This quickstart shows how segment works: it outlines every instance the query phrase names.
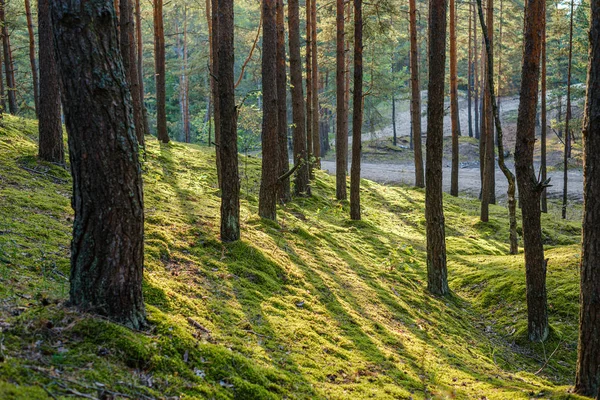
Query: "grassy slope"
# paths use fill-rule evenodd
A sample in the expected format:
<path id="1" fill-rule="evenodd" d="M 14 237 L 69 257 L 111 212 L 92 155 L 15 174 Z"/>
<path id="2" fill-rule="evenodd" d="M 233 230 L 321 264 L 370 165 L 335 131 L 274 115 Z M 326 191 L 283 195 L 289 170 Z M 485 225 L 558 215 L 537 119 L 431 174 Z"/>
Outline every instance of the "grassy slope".
<path id="1" fill-rule="evenodd" d="M 450 285 L 455 295 L 444 299 L 430 297 L 425 290 L 424 191 L 389 187 L 363 181 L 363 222 L 349 222 L 347 204 L 334 201 L 334 179 L 317 171 L 312 197 L 295 200 L 278 211 L 279 225 L 257 218 L 258 159 L 242 157 L 242 242 L 223 246 L 218 239 L 219 201 L 213 155 L 209 149 L 179 144 L 162 145 L 149 139 L 144 171 L 146 215 L 146 267 L 144 288 L 151 330 L 137 333 L 94 316 L 80 314 L 67 307 L 70 227 L 70 178 L 62 168 L 36 162 L 35 123 L 6 116 L 0 132 L 0 331 L 0 398 L 59 398 L 79 392 L 97 395 L 100 389 L 134 396 L 181 396 L 185 398 L 259 399 L 284 398 L 390 398 L 565 398 L 574 374 L 578 289 L 579 222 L 561 222 L 555 214 L 543 216 L 549 261 L 548 280 L 552 337 L 545 345 L 529 346 L 525 340 L 524 274 L 522 256 L 507 256 L 506 210 L 492 206 L 492 223 L 478 223 L 478 203 L 445 196 Z M 556 348 L 551 360 L 538 376 L 533 375 Z"/>

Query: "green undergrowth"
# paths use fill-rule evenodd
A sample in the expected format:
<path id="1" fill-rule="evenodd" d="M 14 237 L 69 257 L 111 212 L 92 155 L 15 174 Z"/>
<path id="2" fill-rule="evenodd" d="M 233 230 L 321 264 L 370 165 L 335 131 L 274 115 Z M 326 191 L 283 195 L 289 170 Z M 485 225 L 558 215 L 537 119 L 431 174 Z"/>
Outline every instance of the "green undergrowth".
<path id="1" fill-rule="evenodd" d="M 349 203 L 334 200 L 335 179 L 317 170 L 311 197 L 298 198 L 278 210 L 278 223 L 262 220 L 256 215 L 260 159 L 240 156 L 242 241 L 224 245 L 219 242 L 219 203 L 213 149 L 176 143 L 161 145 L 149 137 L 144 166 L 146 225 L 145 293 L 149 326 L 144 332 L 133 331 L 96 316 L 79 313 L 67 306 L 71 217 L 69 174 L 60 167 L 36 161 L 36 123 L 5 115 L 0 134 L 0 398 L 14 399 L 63 398 L 81 395 L 90 397 L 257 399 L 482 399 L 577 398 L 568 391 L 573 380 L 577 338 L 579 222 L 559 220 L 558 207 L 544 217 L 544 238 L 547 248 L 551 336 L 545 344 L 527 343 L 523 254 L 508 256 L 506 209 L 492 205 L 490 223 L 478 222 L 478 202 L 445 196 L 446 228 L 451 296 L 439 299 L 426 293 L 424 190 L 402 187 L 389 187 L 363 180 L 362 203 L 363 221 L 349 221 Z"/>

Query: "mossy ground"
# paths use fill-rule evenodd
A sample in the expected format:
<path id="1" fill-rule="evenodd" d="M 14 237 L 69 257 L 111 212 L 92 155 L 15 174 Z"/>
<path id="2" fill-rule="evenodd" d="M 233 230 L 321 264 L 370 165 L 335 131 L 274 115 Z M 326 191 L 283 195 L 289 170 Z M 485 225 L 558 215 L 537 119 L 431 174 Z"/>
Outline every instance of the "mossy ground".
<path id="1" fill-rule="evenodd" d="M 218 238 L 219 201 L 212 149 L 174 143 L 162 146 L 149 137 L 144 168 L 146 220 L 146 264 L 144 288 L 150 329 L 137 333 L 95 316 L 81 314 L 67 306 L 71 217 L 69 174 L 59 167 L 36 161 L 36 122 L 5 116 L 0 134 L 0 399 L 67 398 L 81 393 L 94 397 L 113 392 L 136 398 L 299 399 L 406 399 L 441 398 L 478 399 L 578 398 L 568 392 L 574 376 L 577 338 L 579 222 L 560 220 L 557 209 L 543 218 L 548 261 L 548 291 L 552 336 L 545 344 L 529 345 L 525 339 L 526 320 L 523 254 L 507 256 L 507 211 L 501 206 L 491 206 L 491 223 L 479 223 L 477 201 L 445 197 L 446 227 L 451 297 L 435 298 L 426 293 L 424 191 L 405 187 L 387 187 L 363 180 L 363 221 L 349 221 L 348 203 L 334 200 L 334 179 L 317 170 L 311 197 L 296 199 L 278 210 L 278 224 L 257 217 L 257 196 L 260 160 L 241 156 L 242 188 L 242 241 L 222 246 Z"/>

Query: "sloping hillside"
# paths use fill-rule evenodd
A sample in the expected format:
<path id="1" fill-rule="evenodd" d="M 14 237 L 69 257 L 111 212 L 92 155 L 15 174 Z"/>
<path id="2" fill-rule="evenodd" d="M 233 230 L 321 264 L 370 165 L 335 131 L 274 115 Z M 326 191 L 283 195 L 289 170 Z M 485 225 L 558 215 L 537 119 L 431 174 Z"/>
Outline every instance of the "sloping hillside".
<path id="1" fill-rule="evenodd" d="M 67 306 L 71 217 L 69 174 L 61 168 L 36 161 L 36 122 L 5 116 L 0 132 L 0 399 L 92 398 L 343 399 L 411 399 L 435 398 L 484 399 L 577 398 L 567 392 L 573 379 L 577 339 L 579 222 L 561 222 L 557 213 L 543 216 L 549 261 L 548 280 L 552 334 L 548 343 L 531 346 L 526 342 L 523 255 L 507 256 L 506 209 L 494 205 L 490 224 L 478 223 L 478 203 L 445 196 L 451 297 L 440 299 L 426 294 L 424 191 L 363 182 L 364 221 L 354 223 L 348 219 L 348 204 L 334 200 L 334 179 L 317 171 L 312 197 L 298 199 L 280 208 L 277 224 L 257 218 L 259 159 L 242 157 L 242 241 L 222 246 L 218 239 L 219 201 L 212 149 L 180 144 L 161 145 L 149 138 L 144 167 L 146 219 L 146 266 L 144 290 L 150 325 L 146 332 L 134 332 L 98 317 L 79 314 Z"/>

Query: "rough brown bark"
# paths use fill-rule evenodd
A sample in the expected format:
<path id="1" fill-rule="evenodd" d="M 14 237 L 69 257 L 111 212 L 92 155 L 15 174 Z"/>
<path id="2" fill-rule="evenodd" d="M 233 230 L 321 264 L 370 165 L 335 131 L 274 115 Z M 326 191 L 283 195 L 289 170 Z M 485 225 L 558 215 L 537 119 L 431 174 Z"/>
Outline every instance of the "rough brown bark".
<path id="1" fill-rule="evenodd" d="M 541 173 L 541 181 L 545 182 L 547 178 L 547 73 L 546 50 L 546 24 L 544 24 L 542 32 L 541 65 L 541 157 L 540 167 Z M 548 213 L 547 198 L 547 190 L 544 186 L 541 196 L 541 212 Z M 544 10 L 544 18 L 546 18 L 546 13 Z"/>
<path id="2" fill-rule="evenodd" d="M 305 109 L 302 84 L 302 70 L 300 50 L 300 36 L 299 7 L 298 0 L 290 0 L 288 4 L 288 18 L 289 40 L 291 90 L 292 94 L 293 130 L 293 146 L 294 160 L 295 164 L 302 163 L 298 168 L 295 177 L 295 186 L 294 190 L 296 195 L 310 194 L 308 161 L 307 156 L 307 141 L 306 132 Z"/>
<path id="3" fill-rule="evenodd" d="M 154 0 L 154 39 L 155 61 L 156 102 L 157 130 L 157 136 L 159 141 L 163 143 L 168 143 L 170 139 L 167 131 L 166 108 L 165 55 L 164 27 L 163 18 L 163 0 Z"/>
<path id="4" fill-rule="evenodd" d="M 220 102 L 218 98 L 218 86 L 216 78 L 219 68 L 218 50 L 219 28 L 218 12 L 219 6 L 219 0 L 211 0 L 210 52 L 211 78 L 213 88 L 212 92 L 213 98 L 213 109 L 214 131 L 214 142 L 216 145 L 216 165 L 219 188 L 220 188 L 222 183 L 221 160 L 221 154 L 218 148 L 220 141 L 221 124 L 220 119 Z"/>
<path id="5" fill-rule="evenodd" d="M 29 39 L 29 54 L 30 62 L 32 73 L 32 82 L 33 86 L 34 100 L 36 116 L 38 116 L 39 104 L 39 94 L 38 90 L 39 86 L 38 79 L 38 74 L 35 55 L 35 44 L 33 22 L 30 3 L 30 0 L 24 0 L 25 6 L 27 23 Z"/>
<path id="6" fill-rule="evenodd" d="M 447 0 L 429 0 L 429 70 L 427 120 L 426 161 L 426 179 L 427 183 L 425 205 L 426 222 L 428 289 L 431 293 L 438 295 L 444 295 L 449 293 L 447 277 L 445 234 L 445 224 L 443 206 L 442 175 L 443 143 L 443 130 L 446 47 L 446 32 Z"/>
<path id="7" fill-rule="evenodd" d="M 142 293 L 143 261 L 143 224 L 144 220 L 141 170 L 138 158 L 138 146 L 134 131 L 132 102 L 126 80 L 117 38 L 113 5 L 111 0 L 74 0 L 67 2 L 53 1 L 51 6 L 57 57 L 63 85 L 63 101 L 69 140 L 70 160 L 73 179 L 73 206 L 75 213 L 71 251 L 70 303 L 81 309 L 96 312 L 136 329 L 144 327 L 145 311 Z"/>
<path id="8" fill-rule="evenodd" d="M 6 77 L 6 86 L 9 110 L 10 114 L 16 115 L 18 111 L 16 96 L 16 86 L 12 53 L 8 28 L 5 22 L 5 0 L 0 0 L 0 21 L 2 38 L 4 65 Z"/>
<path id="9" fill-rule="evenodd" d="M 278 158 L 278 108 L 277 85 L 277 35 L 276 0 L 262 0 L 263 25 L 262 58 L 262 84 L 263 106 L 262 133 L 262 172 L 259 196 L 259 215 L 263 218 L 276 220 L 277 186 L 279 173 Z"/>
<path id="10" fill-rule="evenodd" d="M 277 96 L 278 118 L 278 158 L 279 176 L 283 176 L 289 169 L 288 136 L 287 113 L 287 92 L 286 69 L 285 36 L 285 27 L 284 23 L 285 19 L 283 0 L 277 0 L 277 14 L 276 18 L 277 26 Z M 290 186 L 290 179 L 287 177 L 279 180 L 278 197 L 281 202 L 286 202 L 291 199 Z"/>
<path id="11" fill-rule="evenodd" d="M 481 208 L 480 219 L 483 223 L 489 221 L 489 204 L 495 204 L 495 171 L 494 132 L 491 98 L 490 93 L 494 90 L 489 79 L 489 74 L 487 70 L 489 63 L 487 63 L 482 67 L 486 75 L 481 78 L 485 81 L 484 86 L 483 101 L 482 124 L 482 130 L 480 138 L 480 150 L 483 154 L 479 156 L 482 161 L 482 177 Z M 487 61 L 487 58 L 493 58 L 493 25 L 494 21 L 493 16 L 493 0 L 487 0 L 487 36 L 490 42 L 490 54 L 484 53 L 483 60 Z"/>
<path id="12" fill-rule="evenodd" d="M 352 154 L 351 177 L 350 200 L 350 217 L 354 220 L 361 220 L 360 195 L 360 181 L 362 137 L 363 109 L 363 30 L 362 7 L 362 0 L 354 0 L 354 73 L 353 100 L 353 133 Z"/>
<path id="13" fill-rule="evenodd" d="M 459 158 L 459 136 L 460 136 L 458 124 L 458 93 L 457 70 L 457 54 L 456 31 L 456 5 L 455 0 L 449 0 L 450 16 L 449 14 L 450 25 L 449 27 L 450 33 L 450 99 L 452 138 L 452 152 L 451 175 L 451 183 L 450 194 L 454 196 L 458 196 L 458 180 Z"/>
<path id="14" fill-rule="evenodd" d="M 523 235 L 527 288 L 528 326 L 528 335 L 530 340 L 535 342 L 545 340 L 549 331 L 547 308 L 546 283 L 546 263 L 542 241 L 540 199 L 543 184 L 537 181 L 533 163 L 533 156 L 535 140 L 536 111 L 540 70 L 541 31 L 545 22 L 544 15 L 544 0 L 527 0 L 526 4 L 524 25 L 524 48 L 522 70 L 520 101 L 518 113 L 516 139 L 515 166 L 522 212 L 523 226 Z"/>
<path id="15" fill-rule="evenodd" d="M 577 368 L 575 388 L 576 393 L 589 396 L 600 395 L 600 254 L 600 133 L 600 0 L 591 0 L 591 25 L 589 34 L 590 46 L 588 65 L 586 99 L 583 122 L 584 164 L 584 207 L 582 237 L 582 247 L 580 273 L 581 290 L 580 295 L 580 315 L 579 338 Z"/>
<path id="16" fill-rule="evenodd" d="M 149 135 L 150 131 L 146 107 L 144 102 L 145 94 L 144 86 L 143 51 L 142 29 L 141 24 L 142 23 L 141 16 L 141 7 L 140 0 L 135 0 L 135 23 L 137 47 L 137 62 L 140 98 L 142 110 L 142 117 L 143 131 L 145 135 Z"/>
<path id="17" fill-rule="evenodd" d="M 237 133 L 237 111 L 235 103 L 234 75 L 234 15 L 233 0 L 219 0 L 217 12 L 218 16 L 218 64 L 217 79 L 220 120 L 220 140 L 218 144 L 221 160 L 221 241 L 228 242 L 238 240 L 240 236 L 239 203 L 239 194 L 240 188 L 238 166 Z"/>
<path id="18" fill-rule="evenodd" d="M 2 52 L 0 50 L 0 100 L 1 112 L 5 112 L 6 110 L 6 98 L 4 86 L 4 79 L 1 77 L 5 74 L 1 73 L 3 72 Z"/>
<path id="19" fill-rule="evenodd" d="M 39 133 L 39 159 L 63 165 L 65 164 L 63 137 L 61 118 L 60 87 L 59 77 L 56 63 L 52 25 L 49 0 L 38 0 L 38 21 L 40 80 L 40 99 L 38 111 L 39 119 L 38 127 Z"/>
<path id="20" fill-rule="evenodd" d="M 474 45 L 473 54 L 473 82 L 474 111 L 474 133 L 476 139 L 480 139 L 480 112 L 479 107 L 480 85 L 478 65 L 478 37 L 477 33 L 478 29 L 477 24 L 476 8 L 477 7 L 473 6 L 473 26 L 474 30 L 473 37 L 473 47 Z"/>
<path id="21" fill-rule="evenodd" d="M 415 169 L 415 187 L 424 187 L 425 185 L 423 162 L 421 134 L 421 102 L 418 51 L 417 32 L 417 18 L 416 0 L 409 0 L 410 43 L 411 96 L 411 119 Z"/>
<path id="22" fill-rule="evenodd" d="M 508 187 L 507 194 L 509 214 L 509 232 L 510 254 L 518 254 L 518 243 L 516 213 L 516 199 L 515 195 L 516 189 L 515 177 L 505 163 L 504 156 L 503 134 L 495 94 L 492 89 L 494 86 L 493 69 L 493 58 L 491 55 L 491 45 L 488 37 L 483 14 L 482 0 L 477 0 L 478 9 L 480 22 L 484 38 L 484 42 L 487 55 L 487 66 L 486 70 L 488 75 L 487 79 L 491 83 L 488 87 L 494 122 L 496 129 L 496 139 L 498 150 L 498 163 L 500 168 L 507 179 Z"/>
<path id="23" fill-rule="evenodd" d="M 140 145 L 144 147 L 144 126 L 143 121 L 142 100 L 140 96 L 139 82 L 135 33 L 133 6 L 131 0 L 120 0 L 119 6 L 120 8 L 120 39 L 119 43 L 121 49 L 126 78 L 129 85 L 133 104 L 134 116 L 134 121 L 136 136 Z"/>
<path id="24" fill-rule="evenodd" d="M 467 76 L 467 86 L 468 84 L 467 92 L 468 114 L 468 127 L 469 137 L 473 137 L 472 103 L 473 85 L 473 73 L 472 69 L 473 57 L 473 49 L 471 45 L 472 41 L 472 21 L 472 17 L 471 8 L 473 4 L 469 3 L 469 17 L 468 40 L 468 61 L 467 65 L 468 69 Z"/>
<path id="25" fill-rule="evenodd" d="M 319 79 L 317 42 L 317 7 L 316 0 L 312 0 L 311 5 L 311 23 L 312 32 L 311 34 L 312 68 L 311 68 L 313 77 L 312 80 L 313 87 L 312 92 L 312 99 L 313 117 L 312 121 L 313 149 L 313 156 L 315 160 L 313 167 L 319 169 L 321 168 L 321 164 L 320 160 L 321 154 L 321 147 L 319 129 L 319 101 L 318 99 L 319 87 L 318 83 Z"/>
<path id="26" fill-rule="evenodd" d="M 567 98 L 565 122 L 563 169 L 563 182 L 562 215 L 562 219 L 566 219 L 568 200 L 568 160 L 570 156 L 571 148 L 571 132 L 570 128 L 571 112 L 571 89 L 572 67 L 572 55 L 573 33 L 574 0 L 571 0 L 570 9 L 570 20 L 569 43 L 568 63 L 567 82 Z"/>
<path id="27" fill-rule="evenodd" d="M 307 157 L 309 161 L 309 174 L 311 179 L 314 179 L 312 162 L 313 142 L 313 116 L 314 112 L 313 107 L 313 98 L 312 94 L 313 88 L 312 55 L 312 4 L 313 0 L 306 0 L 306 44 L 305 48 L 306 52 L 306 121 L 307 147 Z"/>
<path id="28" fill-rule="evenodd" d="M 346 179 L 348 148 L 347 107 L 345 97 L 345 75 L 346 71 L 345 60 L 345 52 L 344 47 L 345 43 L 344 20 L 344 0 L 337 0 L 336 3 L 336 197 L 339 201 L 347 199 L 347 190 Z"/>

